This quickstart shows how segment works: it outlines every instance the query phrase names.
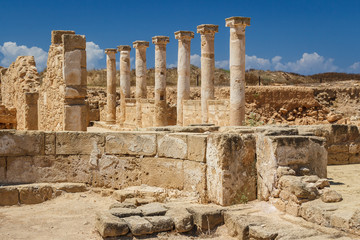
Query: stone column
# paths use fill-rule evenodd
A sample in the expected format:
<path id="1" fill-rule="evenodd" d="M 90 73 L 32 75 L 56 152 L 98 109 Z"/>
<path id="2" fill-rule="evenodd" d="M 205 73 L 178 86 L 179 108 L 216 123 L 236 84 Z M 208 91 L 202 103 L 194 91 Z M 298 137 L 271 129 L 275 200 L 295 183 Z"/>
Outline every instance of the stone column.
<path id="1" fill-rule="evenodd" d="M 230 27 L 230 115 L 230 126 L 239 126 L 244 124 L 245 120 L 245 28 L 250 25 L 250 18 L 242 17 L 231 17 L 226 19 L 226 27 Z"/>
<path id="2" fill-rule="evenodd" d="M 123 96 L 124 94 L 124 98 L 130 98 L 130 55 L 131 47 L 127 45 L 120 45 L 122 46 L 118 46 L 118 52 L 120 52 L 120 95 Z"/>
<path id="3" fill-rule="evenodd" d="M 105 52 L 107 56 L 106 58 L 107 68 L 107 106 L 106 123 L 111 124 L 115 124 L 116 122 L 116 54 L 117 50 L 115 49 L 105 49 Z"/>
<path id="4" fill-rule="evenodd" d="M 154 88 L 155 96 L 155 117 L 154 122 L 155 126 L 167 126 L 166 98 L 166 44 L 169 43 L 169 37 L 165 36 L 156 36 L 152 38 L 152 43 L 155 44 L 155 90 Z"/>
<path id="5" fill-rule="evenodd" d="M 65 85 L 64 113 L 63 126 L 63 130 L 68 131 L 87 131 L 87 107 L 85 99 L 87 94 L 87 80 L 86 57 L 86 38 L 82 35 L 76 35 L 72 33 L 66 34 L 62 34 L 65 33 L 61 31 L 54 34 L 54 41 L 58 41 L 60 36 L 61 41 L 63 44 L 64 59 L 62 68 L 63 77 Z"/>
<path id="6" fill-rule="evenodd" d="M 131 95 L 130 88 L 130 55 L 131 47 L 127 45 L 120 45 L 122 46 L 118 46 L 118 52 L 120 52 L 120 124 L 124 124 L 126 117 L 126 103 L 125 98 L 130 98 L 130 93 Z"/>
<path id="7" fill-rule="evenodd" d="M 135 64 L 136 70 L 136 98 L 146 98 L 147 96 L 147 78 L 146 57 L 146 50 L 148 46 L 149 48 L 149 42 L 145 41 L 135 41 L 134 43 L 133 41 L 133 46 L 136 50 L 136 60 Z"/>
<path id="8" fill-rule="evenodd" d="M 178 74 L 177 89 L 177 125 L 183 126 L 183 100 L 189 99 L 190 95 L 190 57 L 191 39 L 194 38 L 194 32 L 190 31 L 178 31 L 174 33 L 177 40 L 178 38 L 178 63 L 177 70 Z"/>
<path id="9" fill-rule="evenodd" d="M 25 119 L 25 129 L 28 130 L 38 130 L 38 105 L 39 93 L 37 92 L 26 92 L 25 95 L 25 113 L 24 111 Z"/>
<path id="10" fill-rule="evenodd" d="M 135 96 L 137 100 L 136 101 L 136 124 L 138 127 L 142 127 L 142 120 L 141 99 L 147 98 L 147 78 L 146 57 L 146 48 L 149 47 L 149 42 L 145 41 L 135 41 L 134 43 L 133 41 L 133 46 L 136 50 L 136 58 L 135 63 L 136 71 L 135 69 L 136 77 L 136 87 Z"/>
<path id="11" fill-rule="evenodd" d="M 216 32 L 218 32 L 218 25 L 206 24 L 197 26 L 197 33 L 201 33 L 201 103 L 202 119 L 202 123 L 208 123 L 208 100 L 214 99 L 214 71 L 215 67 L 214 48 L 214 37 Z"/>

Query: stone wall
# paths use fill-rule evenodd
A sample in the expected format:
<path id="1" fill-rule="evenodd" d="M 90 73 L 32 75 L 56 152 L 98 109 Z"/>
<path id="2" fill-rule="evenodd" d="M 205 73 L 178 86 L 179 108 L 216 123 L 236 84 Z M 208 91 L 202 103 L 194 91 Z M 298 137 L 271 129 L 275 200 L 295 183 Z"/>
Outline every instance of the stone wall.
<path id="1" fill-rule="evenodd" d="M 328 164 L 330 165 L 349 164 L 360 163 L 360 135 L 358 127 L 354 125 L 338 125 L 335 124 L 331 125 L 324 125 L 302 126 L 298 127 L 300 133 L 305 135 L 310 134 L 317 136 L 326 138 L 326 144 L 325 146 L 328 152 Z"/>
<path id="2" fill-rule="evenodd" d="M 34 130 L 38 129 L 38 111 L 37 104 L 40 81 L 39 75 L 37 71 L 35 61 L 33 56 L 19 56 L 2 75 L 1 82 L 1 89 L 2 103 L 7 109 L 16 108 L 16 117 L 17 129 L 22 130 Z"/>
<path id="3" fill-rule="evenodd" d="M 40 89 L 39 104 L 39 126 L 39 130 L 58 131 L 69 130 L 86 131 L 87 123 L 87 107 L 85 101 L 87 80 L 86 61 L 86 41 L 85 36 L 75 35 L 75 31 L 52 31 L 52 36 L 51 45 L 49 49 L 47 67 L 47 71 Z"/>
<path id="4" fill-rule="evenodd" d="M 236 203 L 243 193 L 250 200 L 256 199 L 256 182 L 254 142 L 254 138 L 247 136 L 220 134 L 213 134 L 152 132 L 119 132 L 97 133 L 75 132 L 38 132 L 1 131 L 0 136 L 0 184 L 44 182 L 76 182 L 85 183 L 95 186 L 121 189 L 130 186 L 137 186 L 143 184 L 171 189 L 176 189 L 194 194 L 203 202 L 209 201 L 224 205 Z"/>

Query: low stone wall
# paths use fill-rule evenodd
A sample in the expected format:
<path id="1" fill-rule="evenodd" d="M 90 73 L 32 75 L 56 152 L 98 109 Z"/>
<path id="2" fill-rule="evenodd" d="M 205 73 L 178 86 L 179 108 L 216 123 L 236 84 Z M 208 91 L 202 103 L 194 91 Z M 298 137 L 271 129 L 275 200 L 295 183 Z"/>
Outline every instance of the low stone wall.
<path id="1" fill-rule="evenodd" d="M 191 133 L 141 132 L 119 132 L 97 133 L 75 132 L 52 132 L 30 131 L 26 132 L 5 130 L 0 132 L 0 184 L 52 182 L 75 182 L 111 188 L 120 189 L 130 186 L 137 186 L 143 184 L 171 189 L 176 189 L 192 193 L 198 196 L 201 201 L 209 201 L 224 205 L 228 205 L 234 203 L 239 194 L 246 194 L 248 200 L 256 199 L 255 189 L 256 181 L 254 168 L 255 152 L 249 153 L 249 149 L 254 149 L 254 140 L 237 135 L 217 134 L 211 135 Z M 238 171 L 243 172 L 243 175 L 239 175 Z"/>

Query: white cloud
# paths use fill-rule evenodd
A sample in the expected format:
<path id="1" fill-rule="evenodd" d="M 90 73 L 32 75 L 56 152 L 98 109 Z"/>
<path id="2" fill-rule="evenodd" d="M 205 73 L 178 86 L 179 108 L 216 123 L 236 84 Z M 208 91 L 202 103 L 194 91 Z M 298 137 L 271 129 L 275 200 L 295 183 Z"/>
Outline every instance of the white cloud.
<path id="1" fill-rule="evenodd" d="M 227 60 L 222 60 L 220 61 L 215 61 L 215 67 L 225 69 L 229 69 L 229 61 Z"/>
<path id="2" fill-rule="evenodd" d="M 360 62 L 356 62 L 349 67 L 349 72 L 354 73 L 360 73 Z"/>
<path id="3" fill-rule="evenodd" d="M 168 63 L 167 68 L 176 68 L 177 67 L 177 63 L 172 63 L 174 64 L 169 64 Z"/>
<path id="4" fill-rule="evenodd" d="M 98 45 L 93 42 L 86 42 L 87 61 L 87 68 L 88 70 L 96 68 L 104 64 L 99 64 L 100 60 L 102 60 L 103 59 L 105 55 L 104 50 L 99 47 L 99 45 Z"/>
<path id="5" fill-rule="evenodd" d="M 201 66 L 201 59 L 200 55 L 196 54 L 194 54 L 190 56 L 190 62 L 191 64 L 196 66 L 199 67 Z"/>
<path id="6" fill-rule="evenodd" d="M 339 70 L 338 66 L 334 65 L 334 59 L 328 58 L 330 59 L 325 59 L 324 57 L 319 55 L 319 54 L 315 52 L 310 54 L 309 53 L 305 53 L 303 54 L 301 59 L 300 59 L 295 62 L 290 62 L 283 64 L 282 65 L 279 61 L 275 66 L 275 70 L 280 70 L 294 72 L 304 74 L 312 74 L 324 72 L 333 72 Z"/>
<path id="7" fill-rule="evenodd" d="M 11 63 L 15 61 L 18 56 L 34 56 L 38 71 L 42 71 L 46 66 L 47 59 L 48 55 L 48 53 L 42 49 L 38 47 L 30 47 L 30 48 L 24 45 L 18 46 L 16 42 L 6 42 L 2 45 L 0 45 L 0 53 L 4 56 L 1 58 L 0 56 L 0 62 L 4 67 L 8 67 Z"/>
<path id="8" fill-rule="evenodd" d="M 262 58 L 260 58 L 256 56 L 255 55 L 251 56 L 246 55 L 245 57 L 245 61 L 246 69 L 262 69 L 266 70 L 270 69 L 271 65 L 270 60 Z"/>

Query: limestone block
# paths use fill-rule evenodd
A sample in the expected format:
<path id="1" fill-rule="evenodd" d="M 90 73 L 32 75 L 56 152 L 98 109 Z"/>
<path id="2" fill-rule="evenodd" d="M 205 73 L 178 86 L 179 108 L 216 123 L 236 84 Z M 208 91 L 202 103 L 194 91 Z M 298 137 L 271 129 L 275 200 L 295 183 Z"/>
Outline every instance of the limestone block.
<path id="1" fill-rule="evenodd" d="M 105 140 L 104 134 L 97 133 L 77 132 L 56 132 L 56 154 L 63 154 L 67 155 L 72 154 L 83 154 L 87 155 L 94 154 L 102 154 L 104 151 L 104 138 Z"/>
<path id="2" fill-rule="evenodd" d="M 170 208 L 165 215 L 173 219 L 176 231 L 181 233 L 182 232 L 187 232 L 192 230 L 194 226 L 193 220 L 193 216 L 186 210 L 186 208 L 179 206 L 180 207 L 176 207 Z"/>
<path id="3" fill-rule="evenodd" d="M 193 215 L 194 223 L 197 227 L 203 231 L 212 230 L 217 226 L 223 224 L 224 222 L 223 209 L 219 207 L 215 206 L 193 206 L 195 207 L 190 207 L 186 209 Z"/>
<path id="4" fill-rule="evenodd" d="M 56 184 L 56 189 L 59 190 L 69 193 L 71 193 L 84 192 L 88 190 L 86 184 L 80 183 L 60 183 Z"/>
<path id="5" fill-rule="evenodd" d="M 156 134 L 152 133 L 129 133 L 123 132 L 121 133 L 112 133 L 106 136 L 105 152 L 108 154 L 118 154 L 152 156 L 156 156 Z"/>
<path id="6" fill-rule="evenodd" d="M 81 35 L 68 34 L 64 34 L 63 36 L 62 34 L 62 39 L 64 46 L 64 51 L 65 53 L 71 51 L 78 50 L 76 49 L 84 50 L 86 47 L 86 40 L 85 36 Z"/>
<path id="7" fill-rule="evenodd" d="M 17 188 L 19 189 L 19 202 L 22 204 L 36 204 L 41 203 L 50 199 L 51 199 L 53 194 L 53 190 L 51 186 L 46 184 L 41 184 L 37 185 L 30 185 Z"/>
<path id="8" fill-rule="evenodd" d="M 6 206 L 17 205 L 19 202 L 19 193 L 16 187 L 12 187 L 6 186 L 8 187 L 0 187 L 0 206 Z"/>
<path id="9" fill-rule="evenodd" d="M 34 132 L 30 131 L 26 132 L 18 131 L 0 131 L 0 156 L 10 156 L 43 155 L 44 153 L 44 133 L 40 132 Z"/>
<path id="10" fill-rule="evenodd" d="M 154 233 L 159 232 L 169 231 L 173 229 L 174 228 L 174 224 L 173 220 L 169 217 L 165 216 L 155 216 L 151 217 L 146 217 L 144 218 L 152 224 L 152 230 Z"/>
<path id="11" fill-rule="evenodd" d="M 110 213 L 115 216 L 121 218 L 133 216 L 141 216 L 142 214 L 141 210 L 140 209 L 122 208 L 112 208 L 111 210 L 110 208 Z"/>
<path id="12" fill-rule="evenodd" d="M 188 135 L 188 159 L 190 160 L 202 162 L 206 162 L 206 152 L 207 136 L 205 135 Z"/>
<path id="13" fill-rule="evenodd" d="M 46 155 L 51 154 L 55 154 L 55 147 L 56 141 L 55 143 L 56 136 L 55 132 L 44 132 L 45 136 L 45 145 L 44 150 Z"/>
<path id="14" fill-rule="evenodd" d="M 70 86 L 72 87 L 67 86 L 66 88 L 65 86 L 65 98 L 85 98 L 87 93 L 86 87 L 82 86 Z"/>
<path id="15" fill-rule="evenodd" d="M 94 169 L 92 172 L 92 185 L 94 186 L 121 189 L 129 186 L 140 185 L 141 183 L 143 171 L 144 171 L 141 166 L 142 159 L 137 158 L 133 157 L 122 157 L 111 155 L 101 155 L 101 158 L 91 158 L 91 164 Z"/>
<path id="16" fill-rule="evenodd" d="M 73 51 L 65 52 L 63 67 L 63 74 L 64 80 L 66 85 L 81 85 L 81 63 L 82 51 L 80 50 L 75 50 Z"/>
<path id="17" fill-rule="evenodd" d="M 356 155 L 350 155 L 349 162 L 351 164 L 355 164 L 360 163 L 360 155 L 358 154 L 354 154 Z"/>
<path id="18" fill-rule="evenodd" d="M 89 156 L 84 155 L 60 156 L 47 155 L 43 156 L 37 156 L 33 157 L 29 156 L 23 157 L 7 157 L 7 183 L 21 183 L 44 182 L 76 182 L 89 183 L 91 178 L 89 160 Z"/>
<path id="19" fill-rule="evenodd" d="M 192 161 L 187 161 L 186 159 L 183 164 L 184 172 L 184 191 L 193 192 L 197 193 L 202 201 L 206 201 L 206 186 L 207 182 L 206 177 L 206 164 Z"/>
<path id="20" fill-rule="evenodd" d="M 350 146 L 346 144 L 333 144 L 335 145 L 330 145 L 328 148 L 328 149 L 329 154 L 336 153 L 334 154 L 339 153 L 346 153 L 350 151 Z M 352 147 L 352 152 L 354 149 L 352 145 Z"/>
<path id="21" fill-rule="evenodd" d="M 238 239 L 240 239 L 244 240 L 248 238 L 249 230 L 249 223 L 247 219 L 243 217 L 237 215 L 230 211 L 224 213 L 224 221 L 226 226 L 228 230 L 228 234 L 233 237 L 238 237 Z"/>
<path id="22" fill-rule="evenodd" d="M 161 157 L 176 158 L 183 159 L 187 159 L 188 154 L 187 149 L 188 149 L 187 136 L 186 134 L 179 134 L 175 133 L 177 134 L 172 134 L 158 135 L 158 155 Z"/>
<path id="23" fill-rule="evenodd" d="M 175 159 L 161 158 L 145 158 L 140 161 L 141 170 L 141 174 L 139 177 L 142 183 L 151 186 L 155 186 L 164 188 L 177 189 L 182 190 L 184 187 L 184 179 L 183 162 L 185 161 Z"/>
<path id="24" fill-rule="evenodd" d="M 120 202 L 115 202 L 117 203 L 113 203 L 112 206 L 111 204 L 109 208 L 110 210 L 114 208 L 126 208 L 135 209 L 137 206 L 135 204 L 123 202 L 119 203 Z M 115 190 L 114 193 L 116 192 Z"/>
<path id="25" fill-rule="evenodd" d="M 110 237 L 115 237 L 125 235 L 129 232 L 129 229 L 127 224 L 124 220 L 114 216 L 107 212 L 98 212 L 96 215 L 96 220 L 95 227 L 100 234 L 103 238 Z"/>
<path id="26" fill-rule="evenodd" d="M 323 194 L 322 193 L 321 199 L 322 201 L 327 203 L 336 202 L 342 201 L 342 195 L 338 193 L 334 190 L 330 189 L 326 188 L 328 189 L 324 189 Z"/>
<path id="27" fill-rule="evenodd" d="M 256 199 L 256 181 L 255 158 L 255 140 L 252 135 L 227 134 L 221 133 L 209 134 L 206 152 L 207 170 L 207 189 L 209 200 L 220 205 L 229 205 L 248 201 Z"/>
<path id="28" fill-rule="evenodd" d="M 137 216 L 134 216 L 125 218 L 124 219 L 128 225 L 131 232 L 134 236 L 137 236 L 151 234 L 153 233 L 152 229 L 152 225 L 149 221 L 144 218 Z"/>
<path id="29" fill-rule="evenodd" d="M 51 43 L 54 44 L 61 44 L 62 42 L 62 35 L 67 34 L 75 34 L 75 32 L 73 31 L 65 31 L 59 30 L 55 30 L 51 32 Z"/>
<path id="30" fill-rule="evenodd" d="M 3 183 L 7 182 L 6 181 L 6 158 L 4 157 L 0 157 L 0 184 Z"/>
<path id="31" fill-rule="evenodd" d="M 340 143 L 348 141 L 353 141 L 357 138 L 359 137 L 359 132 L 357 126 L 345 125 L 341 125 L 333 124 L 331 125 L 330 136 L 330 144 L 335 143 Z"/>
<path id="32" fill-rule="evenodd" d="M 150 204 L 146 204 L 139 207 L 138 208 L 142 213 L 143 216 L 161 216 L 166 214 L 167 210 L 163 205 L 164 204 L 158 203 L 148 203 Z"/>
<path id="33" fill-rule="evenodd" d="M 86 70 L 87 65 L 87 61 L 86 59 L 87 55 L 85 50 L 81 50 L 81 66 L 82 70 Z M 86 86 L 86 81 L 85 84 Z"/>
<path id="34" fill-rule="evenodd" d="M 87 129 L 87 107 L 84 103 L 84 105 L 65 105 L 64 114 L 65 112 L 64 121 L 64 130 L 67 131 L 86 131 Z"/>
<path id="35" fill-rule="evenodd" d="M 337 165 L 348 164 L 349 162 L 349 160 L 350 154 L 346 152 L 334 153 L 330 153 L 329 151 L 328 156 L 328 165 Z"/>
<path id="36" fill-rule="evenodd" d="M 279 233 L 270 231 L 268 230 L 270 229 L 263 226 L 250 225 L 249 228 L 249 235 L 250 239 L 260 239 L 275 240 Z"/>

